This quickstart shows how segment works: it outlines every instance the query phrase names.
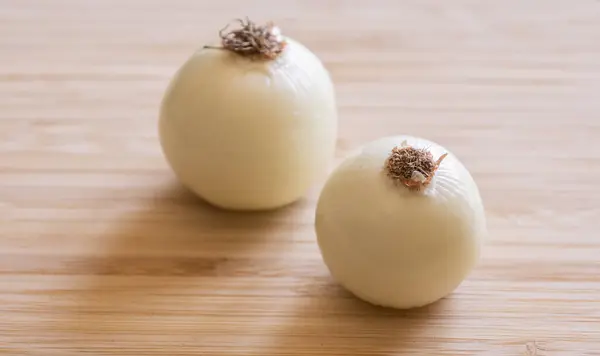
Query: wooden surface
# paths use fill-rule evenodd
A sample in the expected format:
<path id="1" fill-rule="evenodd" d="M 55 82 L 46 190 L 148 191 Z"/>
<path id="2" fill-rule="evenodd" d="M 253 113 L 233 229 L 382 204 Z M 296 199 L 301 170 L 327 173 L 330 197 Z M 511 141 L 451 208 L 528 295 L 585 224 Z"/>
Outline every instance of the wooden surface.
<path id="1" fill-rule="evenodd" d="M 307 355 L 600 355 L 600 188 L 600 102 L 600 1 L 565 1 L 346 1 L 336 0 L 282 1 L 52 1 L 0 0 L 0 354 L 53 356 L 92 355 L 249 355 L 266 356 Z M 161 155 L 156 132 L 158 105 L 169 78 L 192 51 L 210 39 L 231 19 L 247 15 L 258 21 L 273 20 L 320 56 L 336 81 L 340 114 L 339 158 L 357 145 L 385 135 L 405 133 L 426 137 L 447 146 L 465 162 L 479 184 L 487 208 L 490 236 L 480 266 L 451 296 L 425 309 L 402 312 L 374 308 L 353 298 L 332 281 L 320 258 L 313 231 L 313 210 L 320 183 L 299 203 L 276 212 L 246 215 L 223 212 L 205 205 L 180 188 Z"/>

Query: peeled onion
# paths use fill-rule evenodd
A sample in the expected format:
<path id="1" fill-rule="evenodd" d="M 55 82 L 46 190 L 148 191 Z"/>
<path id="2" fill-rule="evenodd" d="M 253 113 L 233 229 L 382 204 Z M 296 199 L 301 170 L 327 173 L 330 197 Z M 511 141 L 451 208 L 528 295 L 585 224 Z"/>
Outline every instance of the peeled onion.
<path id="1" fill-rule="evenodd" d="M 445 297 L 458 287 L 476 265 L 486 232 L 485 212 L 478 188 L 470 173 L 457 157 L 440 145 L 425 139 L 411 136 L 396 136 L 382 138 L 369 143 L 347 157 L 332 173 L 321 191 L 317 205 L 315 225 L 318 243 L 324 262 L 335 279 L 343 286 L 358 297 L 370 303 L 382 306 L 403 309 L 427 305 Z"/>
<path id="2" fill-rule="evenodd" d="M 160 142 L 167 161 L 181 182 L 209 203 L 226 209 L 247 210 L 273 209 L 293 202 L 302 197 L 315 181 L 325 175 L 333 159 L 337 132 L 337 111 L 333 84 L 327 71 L 317 56 L 300 43 L 281 34 L 278 28 L 272 25 L 257 26 L 250 21 L 240 21 L 240 29 L 221 33 L 221 47 L 206 46 L 197 50 L 178 71 L 165 92 L 160 111 L 159 128 Z"/>

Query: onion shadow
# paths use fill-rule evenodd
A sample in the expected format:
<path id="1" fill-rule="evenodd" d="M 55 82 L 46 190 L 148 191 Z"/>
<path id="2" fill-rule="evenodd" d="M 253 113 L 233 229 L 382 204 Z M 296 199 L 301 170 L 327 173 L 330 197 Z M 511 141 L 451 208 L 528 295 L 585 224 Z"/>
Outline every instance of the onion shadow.
<path id="1" fill-rule="evenodd" d="M 279 322 L 271 342 L 252 354 L 266 356 L 335 355 L 353 356 L 411 354 L 428 350 L 434 352 L 437 344 L 432 339 L 432 333 L 435 326 L 435 320 L 453 308 L 451 298 L 446 298 L 424 307 L 405 310 L 399 310 L 375 306 L 359 299 L 337 284 L 333 279 L 324 272 L 319 276 L 305 280 L 298 288 L 299 295 L 291 306 L 280 310 Z"/>
<path id="2" fill-rule="evenodd" d="M 262 212 L 231 212 L 212 206 L 202 201 L 180 185 L 174 183 L 157 190 L 152 199 L 144 199 L 142 208 L 122 217 L 98 239 L 102 241 L 96 254 L 86 257 L 71 267 L 79 282 L 70 295 L 68 318 L 55 326 L 64 329 L 75 338 L 66 342 L 70 349 L 95 355 L 185 355 L 202 353 L 214 337 L 212 322 L 234 317 L 239 313 L 236 305 L 252 296 L 256 276 L 260 277 L 268 260 L 267 256 L 276 253 L 286 238 L 280 229 L 291 223 L 295 212 L 302 208 L 302 200 L 277 210 Z"/>

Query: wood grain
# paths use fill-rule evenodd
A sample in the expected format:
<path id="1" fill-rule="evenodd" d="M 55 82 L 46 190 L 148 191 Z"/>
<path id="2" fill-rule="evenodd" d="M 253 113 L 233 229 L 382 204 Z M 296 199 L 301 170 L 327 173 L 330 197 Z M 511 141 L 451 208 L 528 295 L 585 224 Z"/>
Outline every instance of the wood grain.
<path id="1" fill-rule="evenodd" d="M 348 1 L 334 0 L 271 1 L 0 0 L 0 354 L 19 356 L 126 355 L 278 355 L 600 355 L 600 236 L 598 232 L 600 159 L 600 2 L 591 0 L 487 1 Z M 313 230 L 313 210 L 321 182 L 301 202 L 275 212 L 239 215 L 211 208 L 181 189 L 166 165 L 158 145 L 156 127 L 159 101 L 171 76 L 192 51 L 210 39 L 231 19 L 247 15 L 258 21 L 273 20 L 320 56 L 336 81 L 340 114 L 339 158 L 358 145 L 381 136 L 406 133 L 425 137 L 445 145 L 463 160 L 479 184 L 486 205 L 490 234 L 481 264 L 451 296 L 427 308 L 401 312 L 374 308 L 357 300 L 334 284 L 321 261 Z"/>

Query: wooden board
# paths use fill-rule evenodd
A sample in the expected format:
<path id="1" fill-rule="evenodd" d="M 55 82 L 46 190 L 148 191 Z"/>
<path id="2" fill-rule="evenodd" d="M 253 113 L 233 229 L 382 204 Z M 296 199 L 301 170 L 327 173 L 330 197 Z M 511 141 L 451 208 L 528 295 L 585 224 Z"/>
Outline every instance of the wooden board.
<path id="1" fill-rule="evenodd" d="M 600 7 L 599 1 L 465 1 L 343 1 L 339 0 L 267 1 L 0 0 L 0 353 L 7 355 L 65 356 L 78 355 L 274 355 L 600 355 L 600 188 Z M 172 74 L 197 47 L 215 38 L 217 31 L 234 18 L 248 15 L 258 22 L 272 20 L 322 58 L 336 82 L 340 115 L 338 159 L 362 143 L 391 134 L 419 135 L 445 145 L 462 159 L 478 182 L 486 205 L 490 235 L 480 266 L 451 296 L 427 308 L 401 312 L 372 307 L 353 298 L 332 281 L 320 258 L 313 230 L 314 206 L 321 182 L 299 203 L 273 213 L 237 214 L 211 209 L 180 188 L 161 155 L 156 128 L 159 101 Z"/>

